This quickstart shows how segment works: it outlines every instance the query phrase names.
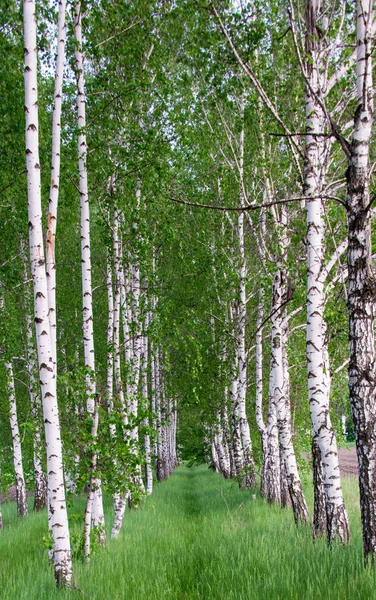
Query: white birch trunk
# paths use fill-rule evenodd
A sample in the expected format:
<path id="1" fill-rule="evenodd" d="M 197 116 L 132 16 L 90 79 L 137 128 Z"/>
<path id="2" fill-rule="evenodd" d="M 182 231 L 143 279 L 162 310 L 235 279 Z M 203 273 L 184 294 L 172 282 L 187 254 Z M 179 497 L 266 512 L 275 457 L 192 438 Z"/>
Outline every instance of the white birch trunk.
<path id="1" fill-rule="evenodd" d="M 148 322 L 149 316 L 147 313 L 145 320 L 144 327 L 143 343 L 142 366 L 142 393 L 144 405 L 144 410 L 149 410 L 148 380 L 148 337 L 147 332 L 149 321 Z M 146 493 L 149 495 L 153 492 L 153 478 L 151 462 L 151 446 L 149 430 L 150 425 L 149 422 L 149 417 L 146 415 L 143 422 L 145 428 L 144 441 L 145 463 Z"/>
<path id="2" fill-rule="evenodd" d="M 154 431 L 157 431 L 157 416 L 156 412 L 157 408 L 156 400 L 157 392 L 157 375 L 156 377 L 157 364 L 156 351 L 152 344 L 151 346 L 151 400 L 152 422 L 152 427 Z M 155 437 L 152 446 L 152 456 L 155 458 L 157 455 L 157 441 Z"/>
<path id="3" fill-rule="evenodd" d="M 66 4 L 66 0 L 59 0 L 57 43 L 57 49 L 54 90 L 54 99 L 52 129 L 52 156 L 50 189 L 46 243 L 46 269 L 48 293 L 49 315 L 52 355 L 55 372 L 56 370 L 56 275 L 55 252 L 55 245 L 60 175 L 61 120 L 64 64 L 65 56 L 65 35 L 66 27 L 65 22 Z"/>
<path id="4" fill-rule="evenodd" d="M 232 423 L 232 443 L 234 455 L 234 461 L 237 479 L 238 481 L 239 487 L 246 487 L 246 479 L 244 473 L 244 454 L 241 439 L 241 434 L 240 430 L 237 404 L 238 398 L 238 384 L 237 361 L 236 359 L 234 367 L 234 372 L 232 378 L 230 392 Z"/>
<path id="5" fill-rule="evenodd" d="M 62 449 L 56 390 L 56 378 L 54 373 L 48 313 L 48 294 L 43 241 L 40 175 L 38 131 L 37 55 L 36 24 L 35 4 L 34 0 L 24 0 L 25 87 L 26 143 L 26 162 L 28 189 L 28 213 L 31 271 L 33 280 L 35 316 L 39 371 L 39 378 L 41 383 L 47 455 L 48 491 L 50 522 L 53 535 L 53 556 L 56 585 L 71 585 L 73 576 L 63 474 Z"/>
<path id="6" fill-rule="evenodd" d="M 247 360 L 245 344 L 246 326 L 246 283 L 247 271 L 245 251 L 244 228 L 244 211 L 239 211 L 238 217 L 237 230 L 239 250 L 239 282 L 238 299 L 237 322 L 237 342 L 238 364 L 238 391 L 237 406 L 239 418 L 239 423 L 244 454 L 244 464 L 246 479 L 246 485 L 252 487 L 256 486 L 255 468 L 253 456 L 252 444 L 249 425 L 246 413 L 247 369 Z M 241 208 L 244 204 L 244 123 L 241 130 L 240 141 L 239 173 L 240 185 L 239 204 Z M 241 101 L 241 118 L 244 119 L 244 99 L 242 96 Z"/>
<path id="7" fill-rule="evenodd" d="M 133 334 L 133 354 L 131 364 L 131 377 L 129 389 L 130 413 L 131 423 L 134 422 L 131 432 L 131 437 L 135 454 L 139 453 L 138 443 L 139 439 L 138 430 L 138 426 L 135 422 L 138 415 L 138 392 L 140 377 L 140 372 L 142 349 L 142 337 L 140 315 L 141 280 L 140 271 L 140 263 L 138 258 L 132 263 L 132 299 L 131 304 L 132 312 Z M 137 463 L 135 477 L 135 482 L 144 493 L 144 487 L 141 475 L 141 465 Z M 141 180 L 137 179 L 136 196 L 137 207 L 139 207 L 141 199 Z M 137 230 L 137 224 L 133 225 Z"/>
<path id="8" fill-rule="evenodd" d="M 107 342 L 107 369 L 106 392 L 107 410 L 109 415 L 111 415 L 113 411 L 114 374 L 114 301 L 113 294 L 112 271 L 109 254 L 107 249 L 107 288 L 108 310 Z M 114 423 L 110 423 L 109 427 L 111 439 L 116 437 L 116 427 Z"/>
<path id="9" fill-rule="evenodd" d="M 78 140 L 78 159 L 81 223 L 81 255 L 82 277 L 83 321 L 84 355 L 85 368 L 87 369 L 86 382 L 87 411 L 93 420 L 92 431 L 92 439 L 96 439 L 98 431 L 98 414 L 95 400 L 96 394 L 96 382 L 92 300 L 90 226 L 90 215 L 88 189 L 87 164 L 86 115 L 82 45 L 81 4 L 80 0 L 75 4 L 74 27 L 76 44 L 75 55 L 75 66 L 77 86 Z M 92 468 L 91 480 L 85 516 L 84 545 L 84 555 L 87 560 L 90 555 L 90 527 L 89 512 L 93 527 L 98 528 L 98 539 L 102 545 L 105 540 L 104 516 L 100 478 L 95 474 L 97 463 L 97 458 L 94 453 L 91 458 Z"/>
<path id="10" fill-rule="evenodd" d="M 267 457 L 264 467 L 266 471 L 267 493 L 268 502 L 280 504 L 281 500 L 280 477 L 279 442 L 278 429 L 278 412 L 276 404 L 275 387 L 274 381 L 275 379 L 274 358 L 272 353 L 270 369 L 269 384 L 269 406 L 267 420 Z"/>
<path id="11" fill-rule="evenodd" d="M 17 511 L 18 516 L 27 516 L 28 510 L 27 498 L 23 466 L 21 445 L 18 422 L 15 389 L 12 363 L 9 361 L 5 361 L 5 367 L 7 374 L 7 388 L 9 403 L 9 411 L 13 450 L 13 461 L 14 465 L 16 489 Z"/>
<path id="12" fill-rule="evenodd" d="M 129 492 L 127 492 L 118 496 L 116 509 L 114 522 L 111 531 L 111 538 L 115 539 L 118 538 L 124 518 L 125 512 L 127 505 L 129 494 Z"/>
<path id="13" fill-rule="evenodd" d="M 285 474 L 287 484 L 295 521 L 296 523 L 308 521 L 308 508 L 305 499 L 298 471 L 294 448 L 292 441 L 291 415 L 290 400 L 290 388 L 288 358 L 287 354 L 288 340 L 288 321 L 280 316 L 282 324 L 281 333 L 283 388 L 282 393 L 277 404 L 278 410 L 278 422 L 281 454 L 284 462 Z"/>
<path id="14" fill-rule="evenodd" d="M 221 472 L 220 464 L 218 456 L 217 451 L 216 445 L 214 439 L 211 444 L 212 460 L 212 462 L 214 466 L 216 472 L 219 473 Z"/>
<path id="15" fill-rule="evenodd" d="M 46 507 L 47 503 L 47 479 L 42 467 L 42 450 L 41 427 L 42 412 L 41 408 L 40 389 L 38 389 L 38 383 L 36 379 L 37 368 L 35 352 L 33 341 L 33 326 L 31 317 L 28 311 L 27 305 L 26 320 L 26 330 L 27 346 L 26 350 L 27 364 L 27 368 L 29 380 L 29 393 L 31 409 L 31 414 L 33 421 L 33 458 L 34 480 L 34 510 L 38 511 Z"/>
<path id="16" fill-rule="evenodd" d="M 42 421 L 42 410 L 40 392 L 40 386 L 37 380 L 37 359 L 35 347 L 33 341 L 33 325 L 31 313 L 31 290 L 28 284 L 28 266 L 27 257 L 22 242 L 21 249 L 21 253 L 24 266 L 24 278 L 25 284 L 24 305 L 26 324 L 26 367 L 28 375 L 28 384 L 30 403 L 30 411 L 33 424 L 33 459 L 34 481 L 34 511 L 39 511 L 47 506 L 47 479 L 42 467 L 42 453 L 43 451 L 41 433 Z"/>
<path id="17" fill-rule="evenodd" d="M 258 309 L 256 327 L 256 411 L 256 423 L 260 433 L 262 454 L 262 462 L 260 488 L 261 497 L 267 498 L 266 464 L 267 456 L 267 443 L 268 439 L 267 428 L 263 416 L 263 350 L 262 345 L 264 305 L 264 291 L 261 285 L 259 293 Z"/>
<path id="18" fill-rule="evenodd" d="M 115 293 L 113 311 L 113 333 L 114 355 L 114 365 L 115 383 L 116 395 L 122 415 L 124 426 L 128 426 L 128 414 L 124 394 L 121 370 L 120 328 L 121 304 L 121 268 L 120 239 L 119 235 L 120 213 L 116 210 L 114 214 L 113 235 L 114 264 L 115 280 Z"/>
<path id="19" fill-rule="evenodd" d="M 324 234 L 325 228 L 323 214 L 325 201 L 322 197 L 324 190 L 328 156 L 328 141 L 316 134 L 325 132 L 325 116 L 317 95 L 325 85 L 326 70 L 322 60 L 323 50 L 316 26 L 321 16 L 321 2 L 317 0 L 310 0 L 307 7 L 307 33 L 306 46 L 308 58 L 306 66 L 308 81 L 305 92 L 306 118 L 307 135 L 306 140 L 304 179 L 304 195 L 308 197 L 306 201 L 307 229 L 307 313 L 306 350 L 308 370 L 308 389 L 314 441 L 320 449 L 322 468 L 314 477 L 316 483 L 320 482 L 323 476 L 323 488 L 325 492 L 327 536 L 330 544 L 337 536 L 343 543 L 349 539 L 349 525 L 341 485 L 336 437 L 331 421 L 329 409 L 330 395 L 330 376 L 327 370 L 328 355 L 325 338 L 326 328 L 324 317 L 325 293 L 325 283 L 322 279 L 324 248 Z M 313 526 L 318 526 L 319 530 L 313 532 L 316 538 L 323 523 L 320 514 L 313 519 Z M 314 506 L 321 512 L 321 504 L 318 497 Z M 314 465 L 319 468 L 316 456 Z M 320 494 L 320 484 L 315 494 Z"/>
<path id="20" fill-rule="evenodd" d="M 370 162 L 370 143 L 372 131 L 374 106 L 373 97 L 374 93 L 372 80 L 373 30 L 375 17 L 373 3 L 366 0 L 357 0 L 357 34 L 356 38 L 357 58 L 357 85 L 358 105 L 355 113 L 347 177 L 348 249 L 348 295 L 350 352 L 349 373 L 350 400 L 355 431 L 359 473 L 360 500 L 364 551 L 365 558 L 374 561 L 376 552 L 376 394 L 375 353 L 374 325 L 376 288 L 371 259 Z"/>
<path id="21" fill-rule="evenodd" d="M 163 399 L 162 398 L 162 375 L 160 355 L 159 348 L 156 352 L 155 375 L 155 407 L 157 426 L 157 431 L 158 435 L 157 442 L 156 474 L 158 482 L 162 481 L 166 476 L 164 469 L 164 436 L 162 419 L 163 415 L 162 406 Z"/>

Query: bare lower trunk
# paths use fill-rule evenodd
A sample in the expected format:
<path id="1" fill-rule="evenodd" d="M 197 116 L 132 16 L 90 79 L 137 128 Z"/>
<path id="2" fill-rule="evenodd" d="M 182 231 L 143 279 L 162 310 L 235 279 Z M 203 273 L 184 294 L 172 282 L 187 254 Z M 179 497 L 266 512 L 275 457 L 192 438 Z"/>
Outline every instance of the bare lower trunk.
<path id="1" fill-rule="evenodd" d="M 42 414 L 40 392 L 40 387 L 36 379 L 37 369 L 37 363 L 35 350 L 33 342 L 33 326 L 31 317 L 29 311 L 29 295 L 28 291 L 24 293 L 27 300 L 25 309 L 26 313 L 26 349 L 27 369 L 29 381 L 29 395 L 30 399 L 31 415 L 33 422 L 33 459 L 34 481 L 34 511 L 38 511 L 46 507 L 47 503 L 47 479 L 42 466 L 42 447 L 41 430 Z M 27 269 L 25 263 L 25 276 L 27 276 Z"/>
<path id="2" fill-rule="evenodd" d="M 288 482 L 283 453 L 280 448 L 280 478 L 281 500 L 281 506 L 285 508 L 290 506 L 291 508 L 292 504 L 290 495 Z"/>
<path id="3" fill-rule="evenodd" d="M 7 374 L 7 389 L 9 401 L 9 412 L 12 437 L 13 451 L 13 457 L 15 476 L 16 489 L 17 511 L 18 516 L 26 516 L 28 513 L 27 497 L 23 467 L 21 445 L 18 423 L 14 379 L 12 363 L 10 362 L 5 362 L 5 366 Z"/>
<path id="4" fill-rule="evenodd" d="M 236 476 L 238 481 L 239 487 L 242 488 L 247 486 L 246 478 L 244 472 L 244 455 L 241 440 L 241 436 L 237 406 L 238 392 L 237 394 L 238 382 L 235 372 L 233 373 L 230 391 L 231 407 L 232 442 L 232 444 Z"/>
<path id="5" fill-rule="evenodd" d="M 256 423 L 259 430 L 261 441 L 262 459 L 260 483 L 260 493 L 262 498 L 267 498 L 266 462 L 267 460 L 267 443 L 268 439 L 267 430 L 263 416 L 263 351 L 262 344 L 264 305 L 264 291 L 261 285 L 259 293 L 258 311 L 257 315 L 256 332 Z"/>
<path id="6" fill-rule="evenodd" d="M 146 493 L 149 495 L 153 492 L 153 478 L 151 462 L 151 447 L 149 430 L 150 426 L 149 421 L 149 417 L 146 415 L 143 422 L 145 428 L 144 439 L 145 465 Z M 145 411 L 149 410 L 148 379 L 148 336 L 144 331 L 143 340 L 143 351 L 141 364 L 142 368 L 141 376 L 142 378 L 142 393 Z M 148 318 L 148 314 L 145 319 L 145 331 L 147 331 L 149 322 Z"/>
<path id="7" fill-rule="evenodd" d="M 118 494 L 116 498 L 116 509 L 115 518 L 111 532 L 111 537 L 116 539 L 119 535 L 123 521 L 128 500 L 129 494 L 128 492 L 123 495 Z"/>
<path id="8" fill-rule="evenodd" d="M 267 496 L 268 502 L 280 504 L 281 500 L 280 475 L 279 437 L 278 439 L 278 413 L 276 403 L 276 399 L 274 391 L 274 379 L 275 375 L 272 358 L 270 367 L 269 388 L 269 407 L 267 419 L 267 454 L 264 466 L 266 474 Z"/>
<path id="9" fill-rule="evenodd" d="M 312 443 L 313 475 L 314 499 L 313 530 L 313 538 L 315 539 L 326 534 L 327 532 L 326 503 L 326 498 L 324 480 L 324 476 L 320 448 L 316 437 L 313 435 Z"/>
<path id="10" fill-rule="evenodd" d="M 279 421 L 278 421 L 281 452 L 284 462 L 287 483 L 294 515 L 295 523 L 308 521 L 308 508 L 305 499 L 298 471 L 294 448 L 292 442 L 291 414 L 290 403 L 290 390 L 288 360 L 287 351 L 288 329 L 286 320 L 282 320 L 281 325 L 282 360 L 283 392 L 283 402 L 281 396 L 278 402 L 278 407 Z"/>

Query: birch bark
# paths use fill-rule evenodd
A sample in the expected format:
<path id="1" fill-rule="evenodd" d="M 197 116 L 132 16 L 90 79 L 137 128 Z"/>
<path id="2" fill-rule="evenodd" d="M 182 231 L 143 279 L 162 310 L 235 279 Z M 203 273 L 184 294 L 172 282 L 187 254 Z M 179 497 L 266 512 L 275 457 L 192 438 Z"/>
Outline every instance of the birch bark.
<path id="1" fill-rule="evenodd" d="M 240 488 L 246 487 L 247 484 L 244 473 L 244 454 L 241 439 L 241 435 L 239 421 L 239 413 L 237 405 L 238 397 L 238 380 L 237 355 L 235 357 L 235 363 L 233 366 L 233 370 L 230 391 L 231 417 L 232 425 L 232 443 L 236 475 L 238 482 Z"/>
<path id="2" fill-rule="evenodd" d="M 245 346 L 247 305 L 246 302 L 246 287 L 247 267 L 245 251 L 244 228 L 244 212 L 239 210 L 237 227 L 237 231 L 239 250 L 239 282 L 237 316 L 237 342 L 238 364 L 238 391 L 237 406 L 241 436 L 244 454 L 244 466 L 246 478 L 245 481 L 247 487 L 256 487 L 255 468 L 250 430 L 246 412 L 247 372 L 247 359 Z M 242 126 L 240 137 L 239 176 L 240 182 L 239 205 L 241 208 L 244 204 L 244 95 L 242 95 L 241 102 L 241 112 Z"/>
<path id="3" fill-rule="evenodd" d="M 52 124 L 52 156 L 50 189 L 46 243 L 46 273 L 47 279 L 49 311 L 48 315 L 50 324 L 52 356 L 54 365 L 55 373 L 56 371 L 56 279 L 55 246 L 57 215 L 58 198 L 59 194 L 60 172 L 61 120 L 64 64 L 65 54 L 65 35 L 66 27 L 65 22 L 66 4 L 66 0 L 59 0 L 56 65 L 55 72 L 53 117 Z"/>
<path id="4" fill-rule="evenodd" d="M 257 314 L 256 331 L 256 416 L 256 423 L 260 433 L 262 454 L 262 462 L 260 488 L 261 497 L 267 498 L 266 462 L 267 458 L 267 447 L 268 439 L 267 428 L 263 416 L 263 350 L 262 345 L 264 305 L 264 291 L 261 285 L 259 292 L 258 310 Z"/>
<path id="5" fill-rule="evenodd" d="M 146 413 L 143 423 L 145 428 L 144 439 L 145 465 L 146 493 L 149 495 L 153 492 L 153 478 L 151 462 L 151 446 L 149 430 L 150 427 L 149 420 L 147 413 L 149 409 L 148 378 L 148 365 L 149 361 L 148 352 L 148 337 L 147 333 L 149 322 L 149 313 L 147 313 L 145 319 L 144 325 L 143 346 L 141 366 L 142 366 L 141 376 L 142 382 L 142 387 L 143 407 Z"/>
<path id="6" fill-rule="evenodd" d="M 70 585 L 72 581 L 72 568 L 68 522 L 66 506 L 63 473 L 62 448 L 56 390 L 56 379 L 53 367 L 53 361 L 48 314 L 48 295 L 43 242 L 38 131 L 37 55 L 35 0 L 25 0 L 23 5 L 24 23 L 25 66 L 24 75 L 25 80 L 26 150 L 26 162 L 28 193 L 28 215 L 31 270 L 33 281 L 36 330 L 38 353 L 39 375 L 41 384 L 47 454 L 48 491 L 50 522 L 53 535 L 53 556 L 56 585 Z"/>
<path id="7" fill-rule="evenodd" d="M 32 301 L 31 294 L 31 290 L 28 284 L 29 274 L 27 259 L 23 244 L 21 244 L 21 251 L 24 268 L 23 272 L 25 284 L 24 305 L 26 324 L 26 367 L 28 375 L 28 383 L 30 403 L 30 411 L 33 424 L 33 459 L 34 481 L 34 505 L 33 510 L 38 511 L 46 507 L 47 503 L 47 479 L 42 467 L 42 454 L 43 450 L 41 434 L 42 412 L 40 392 L 40 388 L 36 377 L 37 371 L 37 359 L 35 347 L 33 341 L 33 326 L 31 312 Z"/>
<path id="8" fill-rule="evenodd" d="M 26 351 L 28 378 L 29 378 L 29 393 L 31 409 L 31 416 L 33 420 L 33 458 L 34 480 L 34 510 L 38 511 L 46 507 L 47 503 L 47 479 L 42 467 L 42 450 L 41 427 L 41 401 L 36 378 L 37 368 L 35 352 L 33 341 L 33 329 L 32 320 L 28 310 L 26 311 L 26 332 L 27 346 Z"/>
<path id="9" fill-rule="evenodd" d="M 357 26 L 356 30 L 357 48 L 357 61 L 356 65 L 358 106 L 355 113 L 347 177 L 348 253 L 348 294 L 350 351 L 349 374 L 350 399 L 355 431 L 359 473 L 359 483 L 364 555 L 374 561 L 376 553 L 376 386 L 374 326 L 376 286 L 371 261 L 370 164 L 369 152 L 374 110 L 372 72 L 374 9 L 373 3 L 366 0 L 357 0 L 356 5 Z"/>
<path id="10" fill-rule="evenodd" d="M 87 369 L 86 380 L 87 413 L 92 419 L 92 440 L 96 439 L 98 432 L 98 410 L 96 406 L 96 382 L 93 319 L 91 270 L 92 272 L 90 237 L 90 215 L 88 189 L 87 164 L 86 115 L 82 45 L 81 1 L 75 3 L 74 28 L 76 44 L 75 55 L 75 66 L 77 89 L 78 139 L 78 159 L 81 223 L 81 255 L 82 277 L 83 321 L 84 355 L 85 367 Z M 91 472 L 87 504 L 85 514 L 84 539 L 84 555 L 87 560 L 90 555 L 90 533 L 91 521 L 94 528 L 97 528 L 99 541 L 102 545 L 105 540 L 104 517 L 100 477 L 96 474 L 97 464 L 97 458 L 94 451 L 91 457 Z"/>
<path id="11" fill-rule="evenodd" d="M 324 237 L 325 226 L 323 217 L 324 201 L 323 197 L 330 144 L 320 133 L 324 134 L 326 120 L 320 97 L 321 92 L 326 87 L 326 69 L 323 60 L 324 52 L 323 41 L 317 34 L 317 27 L 322 26 L 321 20 L 324 15 L 320 0 L 310 0 L 307 5 L 306 18 L 306 73 L 307 79 L 305 87 L 306 127 L 307 134 L 306 139 L 304 175 L 304 194 L 307 198 L 306 203 L 307 227 L 307 311 L 306 350 L 308 370 L 308 389 L 314 441 L 320 449 L 322 467 L 318 465 L 317 455 L 314 456 L 314 468 L 320 468 L 314 475 L 314 480 L 319 486 L 316 490 L 316 497 L 320 492 L 321 468 L 325 493 L 327 535 L 329 544 L 337 537 L 343 542 L 349 540 L 349 524 L 343 497 L 340 476 L 336 436 L 331 422 L 329 410 L 329 380 L 326 370 L 326 351 L 324 311 L 325 301 L 325 281 L 323 277 Z M 321 512 L 313 520 L 314 527 L 322 528 L 321 505 L 317 497 L 315 508 Z M 318 535 L 318 530 L 314 530 L 314 536 Z"/>
<path id="12" fill-rule="evenodd" d="M 5 363 L 5 367 L 7 375 L 7 389 L 9 401 L 9 413 L 12 438 L 13 452 L 13 459 L 15 475 L 16 489 L 17 511 L 18 516 L 27 516 L 28 510 L 27 498 L 24 474 L 23 465 L 21 444 L 18 421 L 13 369 L 12 362 L 7 360 Z"/>

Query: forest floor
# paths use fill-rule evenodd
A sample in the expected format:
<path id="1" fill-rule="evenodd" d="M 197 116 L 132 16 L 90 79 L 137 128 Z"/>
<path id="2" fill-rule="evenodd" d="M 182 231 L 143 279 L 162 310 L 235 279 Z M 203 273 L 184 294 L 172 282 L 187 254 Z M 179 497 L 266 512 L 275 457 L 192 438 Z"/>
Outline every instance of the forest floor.
<path id="1" fill-rule="evenodd" d="M 352 540 L 347 547 L 335 546 L 330 550 L 323 539 L 312 543 L 310 526 L 295 527 L 291 510 L 270 506 L 257 495 L 254 500 L 248 490 L 238 490 L 235 482 L 227 481 L 204 466 L 194 467 L 181 466 L 170 479 L 160 484 L 139 509 L 128 511 L 119 540 L 109 540 L 105 549 L 99 551 L 87 565 L 75 559 L 75 579 L 78 590 L 55 591 L 52 568 L 47 562 L 47 550 L 43 543 L 46 527 L 46 514 L 30 514 L 27 519 L 17 519 L 14 503 L 3 506 L 4 528 L 0 535 L 0 596 L 2 600 L 73 600 L 78 598 L 96 600 L 318 600 L 363 600 L 376 597 L 376 570 L 363 567 L 357 484 L 356 477 L 345 477 L 343 484 L 351 520 Z M 74 546 L 78 546 L 84 502 L 82 498 L 77 500 L 71 510 L 71 517 Z M 112 525 L 113 514 L 111 498 L 107 496 L 105 509 L 108 530 Z M 312 485 L 307 481 L 306 492 L 312 514 Z"/>

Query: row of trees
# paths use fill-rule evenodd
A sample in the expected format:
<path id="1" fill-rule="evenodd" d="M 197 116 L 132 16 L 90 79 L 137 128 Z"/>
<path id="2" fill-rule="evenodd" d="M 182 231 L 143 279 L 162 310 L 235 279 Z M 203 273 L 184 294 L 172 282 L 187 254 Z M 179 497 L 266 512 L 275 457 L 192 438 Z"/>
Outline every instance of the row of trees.
<path id="1" fill-rule="evenodd" d="M 209 2 L 199 7 L 184 3 L 132 2 L 59 3 L 56 16 L 45 4 L 25 0 L 23 18 L 13 1 L 1 27 L 1 46 L 8 60 L 1 73 L 5 93 L 0 181 L 4 253 L 0 272 L 2 324 L 1 330 L 3 413 L 12 415 L 1 423 L 3 481 L 15 470 L 20 514 L 27 510 L 19 441 L 23 438 L 24 462 L 34 465 L 35 507 L 42 507 L 45 491 L 44 465 L 48 476 L 49 527 L 54 537 L 55 580 L 70 585 L 72 578 L 65 486 L 73 491 L 89 485 L 84 524 L 84 556 L 89 557 L 92 526 L 99 541 L 104 542 L 103 487 L 114 494 L 115 520 L 111 534 L 118 535 L 127 503 L 137 504 L 145 491 L 152 492 L 152 462 L 159 481 L 170 473 L 177 462 L 176 435 L 184 459 L 201 459 L 211 453 L 214 464 L 227 477 L 236 476 L 240 486 L 254 488 L 259 471 L 262 496 L 275 503 L 292 506 L 296 523 L 310 519 L 298 471 L 300 452 L 312 445 L 315 498 L 313 521 L 314 537 L 326 533 L 329 543 L 349 540 L 349 526 L 340 483 L 336 434 L 342 436 L 342 420 L 349 416 L 346 368 L 349 363 L 349 390 L 357 444 L 365 556 L 375 554 L 374 510 L 374 351 L 372 243 L 372 55 L 375 9 L 370 1 L 306 0 L 304 7 L 291 1 L 241 4 Z M 24 108 L 26 117 L 26 174 L 22 157 Z M 35 347 L 37 351 L 42 398 L 37 385 Z M 36 347 L 32 335 L 32 305 L 36 329 Z M 348 350 L 347 303 L 350 323 L 350 356 Z M 30 262 L 25 247 L 29 225 Z M 24 59 L 25 82 L 18 76 Z M 57 60 L 53 57 L 55 23 Z M 47 466 L 41 449 L 46 442 Z"/>

